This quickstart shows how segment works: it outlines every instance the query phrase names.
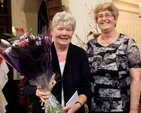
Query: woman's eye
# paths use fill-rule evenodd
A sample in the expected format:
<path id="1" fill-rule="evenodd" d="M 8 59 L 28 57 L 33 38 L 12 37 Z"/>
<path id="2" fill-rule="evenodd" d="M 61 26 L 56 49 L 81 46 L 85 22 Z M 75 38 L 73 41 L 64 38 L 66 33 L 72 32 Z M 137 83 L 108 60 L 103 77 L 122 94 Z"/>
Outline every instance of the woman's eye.
<path id="1" fill-rule="evenodd" d="M 67 29 L 67 31 L 73 31 L 71 29 Z"/>
<path id="2" fill-rule="evenodd" d="M 57 30 L 61 31 L 64 30 L 60 28 Z"/>

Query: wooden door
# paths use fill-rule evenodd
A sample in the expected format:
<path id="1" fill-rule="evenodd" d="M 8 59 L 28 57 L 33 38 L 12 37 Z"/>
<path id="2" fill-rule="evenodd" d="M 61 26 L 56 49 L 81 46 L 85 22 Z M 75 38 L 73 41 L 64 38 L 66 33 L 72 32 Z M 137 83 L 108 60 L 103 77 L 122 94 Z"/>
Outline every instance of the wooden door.
<path id="1" fill-rule="evenodd" d="M 45 0 L 46 4 L 47 15 L 48 21 L 49 22 L 50 22 L 55 14 L 55 13 L 59 12 L 63 10 L 62 8 L 62 4 L 61 0 Z"/>
<path id="2" fill-rule="evenodd" d="M 0 39 L 6 39 L 7 41 L 7 37 L 3 35 L 3 33 L 7 33 L 8 31 L 7 30 L 7 26 L 5 25 L 0 25 Z"/>

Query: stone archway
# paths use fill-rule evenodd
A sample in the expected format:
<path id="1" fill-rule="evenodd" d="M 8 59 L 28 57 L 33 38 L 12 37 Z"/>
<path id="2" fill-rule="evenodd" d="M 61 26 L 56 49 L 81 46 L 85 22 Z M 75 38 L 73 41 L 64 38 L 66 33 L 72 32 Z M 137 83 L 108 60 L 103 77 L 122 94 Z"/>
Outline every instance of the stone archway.
<path id="1" fill-rule="evenodd" d="M 26 31 L 27 30 L 31 28 L 36 32 L 38 31 L 38 13 L 40 6 L 43 1 L 46 3 L 46 9 L 45 9 L 47 12 L 48 20 L 50 21 L 56 12 L 61 11 L 62 11 L 62 4 L 61 0 L 14 0 L 10 1 L 12 2 L 12 25 L 18 28 L 21 27 Z"/>

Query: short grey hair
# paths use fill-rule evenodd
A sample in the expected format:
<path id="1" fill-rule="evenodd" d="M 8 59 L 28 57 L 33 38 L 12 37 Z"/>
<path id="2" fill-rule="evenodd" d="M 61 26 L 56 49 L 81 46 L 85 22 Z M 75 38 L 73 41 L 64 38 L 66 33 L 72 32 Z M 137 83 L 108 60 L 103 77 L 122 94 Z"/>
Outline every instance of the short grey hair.
<path id="1" fill-rule="evenodd" d="M 76 21 L 72 15 L 73 14 L 68 13 L 64 11 L 62 12 L 57 12 L 54 16 L 52 20 L 52 29 L 54 29 L 58 24 L 63 23 L 65 26 L 70 25 L 72 26 L 73 32 L 75 30 L 76 22 Z"/>

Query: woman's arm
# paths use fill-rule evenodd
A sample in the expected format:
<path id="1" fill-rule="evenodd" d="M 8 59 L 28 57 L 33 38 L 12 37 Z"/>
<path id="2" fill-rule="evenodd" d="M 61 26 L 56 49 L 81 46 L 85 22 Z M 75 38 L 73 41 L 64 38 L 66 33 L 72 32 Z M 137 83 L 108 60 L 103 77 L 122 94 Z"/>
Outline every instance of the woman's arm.
<path id="1" fill-rule="evenodd" d="M 130 112 L 133 111 L 138 111 L 138 107 L 140 95 L 141 89 L 141 79 L 140 81 L 141 77 L 141 68 L 130 68 L 130 78 L 131 82 L 130 87 Z"/>
<path id="2" fill-rule="evenodd" d="M 40 86 L 37 87 L 37 86 L 30 85 L 27 78 L 26 80 L 25 78 L 24 85 L 24 90 L 25 94 L 31 96 L 35 96 L 39 98 L 45 103 L 46 103 L 46 100 L 49 96 L 49 92 L 42 92 L 42 90 Z"/>
<path id="3" fill-rule="evenodd" d="M 37 86 L 34 86 L 30 85 L 27 78 L 25 78 L 24 85 L 23 89 L 25 94 L 31 96 L 36 96 L 36 94 Z"/>

